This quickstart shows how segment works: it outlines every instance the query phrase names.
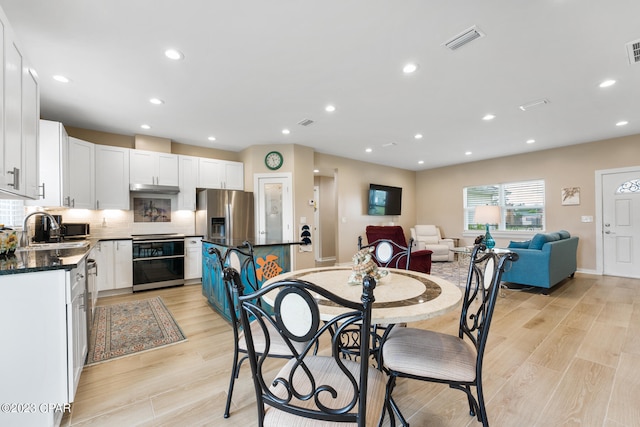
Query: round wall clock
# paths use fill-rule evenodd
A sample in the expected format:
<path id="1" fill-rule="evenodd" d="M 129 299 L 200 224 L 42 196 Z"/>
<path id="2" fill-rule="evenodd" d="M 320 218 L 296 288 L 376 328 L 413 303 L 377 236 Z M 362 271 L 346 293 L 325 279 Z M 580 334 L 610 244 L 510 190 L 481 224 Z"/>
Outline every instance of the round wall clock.
<path id="1" fill-rule="evenodd" d="M 272 170 L 276 170 L 280 168 L 282 166 L 283 162 L 283 157 L 281 153 L 277 151 L 270 151 L 265 157 L 265 164 L 268 168 Z"/>

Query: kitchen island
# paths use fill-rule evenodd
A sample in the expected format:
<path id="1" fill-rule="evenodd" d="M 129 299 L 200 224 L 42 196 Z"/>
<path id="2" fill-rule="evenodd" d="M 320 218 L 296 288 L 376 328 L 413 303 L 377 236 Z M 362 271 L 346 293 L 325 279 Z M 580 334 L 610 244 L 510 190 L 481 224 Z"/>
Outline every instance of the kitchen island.
<path id="1" fill-rule="evenodd" d="M 229 304 L 225 295 L 221 264 L 211 249 L 216 247 L 224 259 L 227 249 L 234 247 L 246 250 L 245 241 L 226 239 L 204 239 L 202 246 L 203 277 L 202 278 L 203 294 L 207 299 L 210 305 L 228 321 L 231 321 Z M 251 239 L 250 242 L 253 248 L 256 271 L 259 286 L 267 280 L 284 272 L 288 272 L 292 270 L 291 251 L 291 246 L 303 244 L 303 242 L 295 241 L 286 242 L 278 241 L 269 241 L 262 239 Z M 225 263 L 226 268 L 229 263 Z"/>

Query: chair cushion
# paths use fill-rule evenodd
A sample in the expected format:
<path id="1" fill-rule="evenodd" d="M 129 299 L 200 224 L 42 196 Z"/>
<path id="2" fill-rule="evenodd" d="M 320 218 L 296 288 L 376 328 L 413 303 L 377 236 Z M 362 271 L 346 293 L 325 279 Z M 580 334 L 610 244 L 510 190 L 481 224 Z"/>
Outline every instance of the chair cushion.
<path id="1" fill-rule="evenodd" d="M 342 407 L 349 403 L 353 397 L 353 389 L 351 384 L 332 357 L 320 356 L 309 356 L 305 358 L 305 362 L 313 374 L 317 386 L 324 384 L 330 385 L 335 388 L 338 394 L 336 399 L 331 398 L 330 393 L 320 393 L 319 397 L 321 402 L 331 408 L 337 408 Z M 377 425 L 382 413 L 385 399 L 386 376 L 380 371 L 371 367 L 368 372 L 367 395 L 367 425 Z M 304 418 L 277 409 L 266 405 L 264 422 L 264 426 L 271 426 L 275 427 L 288 426 L 304 427 L 317 426 L 327 427 L 332 426 L 340 427 L 355 426 L 355 423 L 335 423 Z M 309 393 L 308 380 L 306 376 L 298 373 L 299 369 L 293 379 L 296 389 Z M 347 360 L 343 360 L 346 367 L 358 381 L 360 367 L 359 363 Z M 286 394 L 285 387 L 278 383 L 269 389 L 278 397 L 285 398 Z M 280 371 L 276 377 L 287 378 L 295 360 L 291 359 Z M 294 398 L 295 404 L 310 409 L 317 409 L 312 401 L 302 401 Z M 357 412 L 358 408 L 357 404 L 351 412 Z"/>
<path id="2" fill-rule="evenodd" d="M 477 354 L 475 348 L 463 340 L 456 336 L 425 330 L 413 328 L 397 328 L 392 330 L 382 348 L 384 365 L 391 370 L 417 376 L 443 380 L 464 381 L 474 381 L 476 376 L 476 358 Z"/>
<path id="3" fill-rule="evenodd" d="M 270 338 L 270 345 L 269 354 L 273 356 L 291 356 L 292 354 L 282 337 L 272 324 L 266 323 Z M 251 330 L 255 348 L 257 353 L 263 353 L 265 346 L 265 337 L 260 324 L 255 320 L 251 322 Z M 246 341 L 243 330 L 239 335 L 239 341 L 238 346 L 240 350 L 246 352 L 247 350 Z M 302 343 L 294 342 L 294 347 L 299 351 L 303 349 L 306 343 Z"/>
<path id="4" fill-rule="evenodd" d="M 416 234 L 416 239 L 423 242 L 428 245 L 433 244 L 439 244 L 440 242 L 439 234 L 436 225 L 416 225 L 414 229 Z"/>

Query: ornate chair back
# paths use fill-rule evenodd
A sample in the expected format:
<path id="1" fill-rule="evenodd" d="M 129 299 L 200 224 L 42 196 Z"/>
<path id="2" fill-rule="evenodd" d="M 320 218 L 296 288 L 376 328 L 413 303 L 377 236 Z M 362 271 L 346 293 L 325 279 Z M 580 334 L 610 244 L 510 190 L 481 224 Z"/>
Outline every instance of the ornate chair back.
<path id="1" fill-rule="evenodd" d="M 320 421 L 348 422 L 366 426 L 367 415 L 371 418 L 368 423 L 377 422 L 384 404 L 384 376 L 379 370 L 369 369 L 371 310 L 374 299 L 375 280 L 368 276 L 364 279 L 361 302 L 355 302 L 344 299 L 315 284 L 300 280 L 282 280 L 245 295 L 243 284 L 237 271 L 231 268 L 225 268 L 225 279 L 233 285 L 233 290 L 237 299 L 253 376 L 257 402 L 259 426 L 294 425 L 303 421 L 298 417 Z M 285 362 L 279 372 L 274 376 L 273 363 L 265 364 L 266 355 L 256 351 L 255 337 L 250 326 L 251 319 L 259 324 L 268 350 L 275 339 L 284 341 L 291 351 L 292 358 Z M 347 328 L 359 328 L 361 337 L 359 362 L 343 359 L 340 350 L 340 332 Z M 330 320 L 321 320 L 317 302 L 344 307 L 344 312 Z M 324 336 L 330 343 L 331 356 L 318 356 L 313 349 Z M 266 297 L 275 312 L 272 316 L 256 302 Z M 368 408 L 367 390 L 376 396 L 368 399 L 377 403 Z M 313 425 L 313 422 L 305 421 L 303 425 Z M 371 411 L 377 412 L 377 419 Z"/>

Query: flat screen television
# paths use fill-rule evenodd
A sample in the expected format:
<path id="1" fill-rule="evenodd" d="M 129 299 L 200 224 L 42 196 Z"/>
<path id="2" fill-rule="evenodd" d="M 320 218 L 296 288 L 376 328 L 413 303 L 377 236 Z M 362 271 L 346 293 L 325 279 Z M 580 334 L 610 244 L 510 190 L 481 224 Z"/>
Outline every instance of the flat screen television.
<path id="1" fill-rule="evenodd" d="M 370 184 L 368 202 L 368 215 L 401 215 L 402 192 L 402 188 L 375 184 Z"/>

